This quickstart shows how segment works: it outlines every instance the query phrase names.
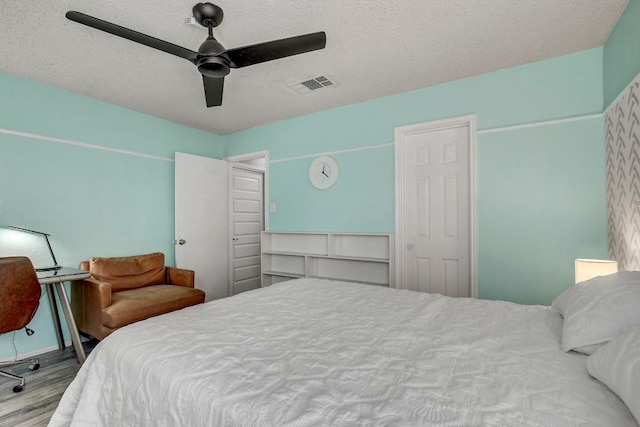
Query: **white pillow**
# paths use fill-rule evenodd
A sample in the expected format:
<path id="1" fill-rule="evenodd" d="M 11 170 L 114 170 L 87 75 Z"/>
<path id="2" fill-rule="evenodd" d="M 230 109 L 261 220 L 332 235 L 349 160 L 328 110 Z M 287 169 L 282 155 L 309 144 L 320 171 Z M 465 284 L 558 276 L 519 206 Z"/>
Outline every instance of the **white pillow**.
<path id="1" fill-rule="evenodd" d="M 573 285 L 552 302 L 552 306 L 561 312 L 564 319 L 561 346 L 563 351 L 573 350 L 587 354 L 591 354 L 599 347 L 620 335 L 625 331 L 633 327 L 640 327 L 640 271 L 628 272 L 624 271 L 609 275 L 598 277 Z"/>
<path id="2" fill-rule="evenodd" d="M 640 329 L 635 329 L 601 347 L 590 356 L 587 362 L 588 372 L 594 377 L 602 382 L 620 397 L 630 410 L 638 422 L 640 422 Z"/>

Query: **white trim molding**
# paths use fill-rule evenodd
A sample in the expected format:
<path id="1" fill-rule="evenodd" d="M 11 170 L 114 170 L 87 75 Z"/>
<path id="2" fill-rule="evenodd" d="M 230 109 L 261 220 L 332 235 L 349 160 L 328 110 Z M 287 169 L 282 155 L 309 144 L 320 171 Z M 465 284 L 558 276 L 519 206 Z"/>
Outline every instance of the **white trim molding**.
<path id="1" fill-rule="evenodd" d="M 269 161 L 271 163 L 276 163 L 289 161 L 315 157 L 323 155 L 329 156 L 342 153 L 359 151 L 393 146 L 395 144 L 393 143 L 386 143 L 346 149 L 322 152 L 315 152 L 315 153 L 296 156 L 278 159 Z"/>
<path id="2" fill-rule="evenodd" d="M 234 164 L 234 167 L 255 171 L 261 172 L 265 171 L 269 162 L 269 154 L 268 150 L 263 150 L 261 151 L 253 152 L 230 156 L 224 158 L 224 160 Z M 258 159 L 264 159 L 265 166 L 262 168 L 253 165 L 249 163 L 252 160 L 256 160 Z"/>
<path id="3" fill-rule="evenodd" d="M 403 239 L 404 225 L 400 219 L 403 217 L 402 207 L 403 203 L 402 196 L 403 181 L 401 172 L 403 168 L 403 148 L 402 141 L 404 136 L 417 133 L 429 132 L 459 127 L 468 126 L 469 138 L 469 190 L 470 252 L 470 293 L 473 298 L 478 298 L 477 255 L 477 182 L 476 172 L 477 156 L 477 116 L 473 114 L 459 117 L 428 122 L 394 128 L 395 139 L 394 143 L 395 165 L 395 264 L 395 287 L 401 287 L 403 283 L 402 273 L 403 257 L 401 248 L 404 248 Z"/>
<path id="4" fill-rule="evenodd" d="M 516 130 L 561 124 L 571 122 L 603 118 L 603 113 L 596 113 L 586 115 L 536 122 L 525 123 L 500 127 L 477 130 L 477 119 L 476 122 L 476 133 L 477 135 Z M 389 143 L 385 143 L 331 151 L 319 152 L 282 158 L 269 161 L 269 163 L 277 163 L 297 160 L 325 155 L 329 156 L 342 153 L 360 151 L 394 146 L 394 142 Z"/>
<path id="5" fill-rule="evenodd" d="M 13 135 L 27 138 L 59 143 L 93 149 L 140 157 L 163 161 L 174 162 L 174 159 L 153 155 L 127 150 L 108 147 L 66 139 L 24 132 L 12 130 L 4 128 L 0 128 L 0 133 L 9 135 Z"/>
<path id="6" fill-rule="evenodd" d="M 0 358 L 0 363 L 5 363 L 12 362 L 17 360 L 21 360 L 33 358 L 36 358 L 54 350 L 59 350 L 58 343 L 50 346 L 27 352 L 22 353 L 18 353 L 14 356 L 9 356 Z M 72 346 L 72 340 L 64 340 L 65 348 Z M 84 342 L 88 341 L 86 338 L 82 337 L 80 342 Z"/>
<path id="7" fill-rule="evenodd" d="M 479 134 L 491 133 L 523 129 L 543 126 L 554 125 L 563 123 L 579 121 L 600 118 L 604 117 L 600 112 L 595 114 L 587 115 L 565 118 L 560 119 L 550 120 L 539 122 L 534 122 L 516 125 L 493 128 L 483 129 L 476 132 Z"/>

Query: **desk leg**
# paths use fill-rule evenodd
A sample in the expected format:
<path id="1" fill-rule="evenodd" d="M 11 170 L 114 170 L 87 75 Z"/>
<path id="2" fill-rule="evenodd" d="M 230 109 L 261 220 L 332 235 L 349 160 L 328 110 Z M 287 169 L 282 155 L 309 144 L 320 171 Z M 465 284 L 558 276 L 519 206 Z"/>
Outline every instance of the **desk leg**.
<path id="1" fill-rule="evenodd" d="M 71 336 L 73 345 L 76 352 L 79 364 L 83 364 L 86 358 L 78 330 L 76 326 L 70 304 L 64 286 L 64 282 L 54 284 L 58 293 L 58 294 Z"/>
<path id="2" fill-rule="evenodd" d="M 55 298 L 53 284 L 49 283 L 46 286 L 49 302 L 54 323 L 54 326 L 58 342 L 59 349 L 64 350 L 65 346 L 59 314 Z"/>

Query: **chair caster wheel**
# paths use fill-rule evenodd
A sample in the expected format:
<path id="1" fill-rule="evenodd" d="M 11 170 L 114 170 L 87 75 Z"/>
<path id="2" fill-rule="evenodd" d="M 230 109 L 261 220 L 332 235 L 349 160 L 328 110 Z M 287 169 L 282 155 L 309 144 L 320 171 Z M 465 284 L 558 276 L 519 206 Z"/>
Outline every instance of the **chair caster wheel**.
<path id="1" fill-rule="evenodd" d="M 14 393 L 18 393 L 22 391 L 23 391 L 23 386 L 21 385 L 17 385 L 13 387 L 13 391 Z"/>
<path id="2" fill-rule="evenodd" d="M 29 365 L 29 370 L 34 371 L 38 370 L 40 368 L 40 364 L 38 363 L 33 364 Z"/>

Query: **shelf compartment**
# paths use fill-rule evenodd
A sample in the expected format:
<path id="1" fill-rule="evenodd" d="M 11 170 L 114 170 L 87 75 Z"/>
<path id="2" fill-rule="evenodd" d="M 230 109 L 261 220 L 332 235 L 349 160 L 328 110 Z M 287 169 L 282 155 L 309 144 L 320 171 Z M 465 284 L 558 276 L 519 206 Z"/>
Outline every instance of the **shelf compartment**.
<path id="1" fill-rule="evenodd" d="M 264 273 L 263 272 L 262 279 L 262 285 L 263 287 L 272 285 L 278 283 L 288 281 L 294 279 L 298 277 L 293 277 L 285 275 L 279 275 L 277 274 L 271 275 Z"/>
<path id="2" fill-rule="evenodd" d="M 361 261 L 355 262 L 352 260 L 335 258 L 319 257 L 308 257 L 307 277 L 314 277 L 374 284 L 388 286 L 389 284 L 389 264 L 375 261 Z"/>
<path id="3" fill-rule="evenodd" d="M 300 254 L 319 255 L 328 255 L 328 238 L 327 234 L 302 233 L 289 233 L 265 232 L 263 235 L 263 250 L 266 252 L 273 252 L 282 253 L 291 252 Z"/>
<path id="4" fill-rule="evenodd" d="M 286 275 L 290 277 L 305 277 L 305 258 L 303 255 L 264 253 L 262 258 L 263 272 L 267 274 L 272 274 L 279 273 L 279 275 Z"/>
<path id="5" fill-rule="evenodd" d="M 370 259 L 389 260 L 390 255 L 389 252 L 390 248 L 389 235 L 386 234 L 376 235 L 340 234 L 334 234 L 330 236 L 331 242 L 331 248 L 330 255 L 333 256 L 347 258 Z"/>

